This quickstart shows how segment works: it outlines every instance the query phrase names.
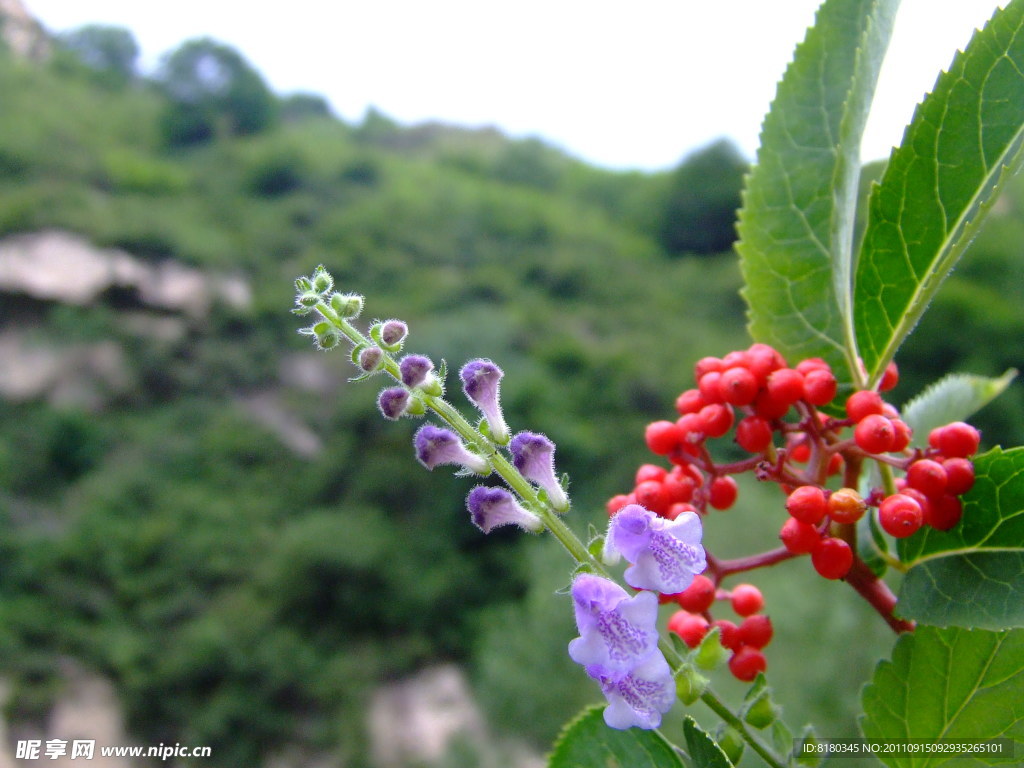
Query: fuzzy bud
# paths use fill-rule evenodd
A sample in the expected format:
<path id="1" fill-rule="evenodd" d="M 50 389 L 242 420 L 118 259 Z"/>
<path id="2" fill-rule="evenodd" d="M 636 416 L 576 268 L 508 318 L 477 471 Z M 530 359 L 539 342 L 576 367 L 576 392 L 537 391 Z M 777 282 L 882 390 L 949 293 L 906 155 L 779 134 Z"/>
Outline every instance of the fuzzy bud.
<path id="1" fill-rule="evenodd" d="M 364 298 L 358 294 L 347 294 L 333 293 L 330 299 L 330 303 L 331 307 L 340 317 L 348 319 L 355 319 L 361 314 L 364 303 Z"/>
<path id="2" fill-rule="evenodd" d="M 429 358 L 421 355 L 406 355 L 399 363 L 399 367 L 402 381 L 408 388 L 414 388 L 425 384 L 434 367 Z"/>
<path id="3" fill-rule="evenodd" d="M 379 369 L 384 359 L 384 353 L 378 346 L 364 347 L 358 354 L 358 367 L 367 373 L 371 373 Z"/>
<path id="4" fill-rule="evenodd" d="M 390 347 L 397 347 L 403 343 L 408 333 L 408 327 L 404 321 L 393 319 L 384 322 L 380 328 L 380 334 L 381 342 Z"/>
<path id="5" fill-rule="evenodd" d="M 321 264 L 314 272 L 311 279 L 312 289 L 318 293 L 322 294 L 332 289 L 334 284 L 333 278 Z"/>
<path id="6" fill-rule="evenodd" d="M 410 394 L 405 388 L 399 387 L 394 387 L 382 390 L 378 397 L 378 406 L 382 414 L 386 419 L 393 420 L 399 419 L 406 411 L 410 402 Z"/>

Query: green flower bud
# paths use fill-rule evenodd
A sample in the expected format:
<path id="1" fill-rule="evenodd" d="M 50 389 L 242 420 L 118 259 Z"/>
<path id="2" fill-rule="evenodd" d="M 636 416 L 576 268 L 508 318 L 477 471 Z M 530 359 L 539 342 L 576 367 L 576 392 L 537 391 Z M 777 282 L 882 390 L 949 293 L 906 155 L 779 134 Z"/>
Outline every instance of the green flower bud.
<path id="1" fill-rule="evenodd" d="M 720 630 L 716 627 L 707 633 L 694 653 L 694 662 L 703 669 L 712 670 L 721 665 L 726 659 L 728 652 L 721 643 Z"/>
<path id="2" fill-rule="evenodd" d="M 759 729 L 763 729 L 769 726 L 777 719 L 779 712 L 778 708 L 772 701 L 768 690 L 764 689 L 756 699 L 747 706 L 744 715 L 745 721 L 752 726 Z"/>
<path id="3" fill-rule="evenodd" d="M 322 265 L 317 267 L 312 276 L 312 289 L 318 293 L 322 294 L 332 289 L 334 284 L 333 278 Z"/>
<path id="4" fill-rule="evenodd" d="M 299 307 L 308 308 L 312 308 L 321 301 L 321 296 L 312 290 L 299 293 L 296 298 L 296 302 Z"/>
<path id="5" fill-rule="evenodd" d="M 708 678 L 700 674 L 692 664 L 685 664 L 680 670 L 676 677 L 676 695 L 683 704 L 688 706 L 696 702 L 705 691 L 710 682 Z"/>
<path id="6" fill-rule="evenodd" d="M 745 743 L 740 733 L 735 729 L 730 726 L 725 726 L 720 732 L 716 740 L 718 745 L 733 764 L 738 764 L 745 747 Z"/>
<path id="7" fill-rule="evenodd" d="M 355 294 L 346 294 L 334 293 L 330 298 L 330 306 L 340 317 L 350 319 L 356 318 L 361 314 L 364 303 L 364 299 L 361 295 Z"/>

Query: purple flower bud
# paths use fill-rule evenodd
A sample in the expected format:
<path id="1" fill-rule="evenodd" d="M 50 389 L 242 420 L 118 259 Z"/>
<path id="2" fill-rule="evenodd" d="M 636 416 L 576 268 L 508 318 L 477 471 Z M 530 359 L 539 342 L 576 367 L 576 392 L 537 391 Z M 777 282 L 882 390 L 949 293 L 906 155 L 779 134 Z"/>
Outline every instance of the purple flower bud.
<path id="1" fill-rule="evenodd" d="M 538 532 L 544 528 L 543 523 L 538 516 L 522 507 L 510 492 L 503 488 L 478 485 L 471 490 L 467 497 L 467 506 L 474 524 L 485 533 L 489 533 L 492 529 L 500 526 L 512 524 L 529 531 Z"/>
<path id="2" fill-rule="evenodd" d="M 369 373 L 377 370 L 381 365 L 383 358 L 383 351 L 378 347 L 372 346 L 364 348 L 359 352 L 358 361 L 358 366 L 364 371 Z"/>
<path id="3" fill-rule="evenodd" d="M 609 703 L 604 712 L 604 720 L 609 727 L 620 729 L 635 727 L 650 729 L 659 727 L 663 714 L 670 710 L 674 702 L 676 691 L 673 675 L 662 653 L 656 649 L 649 657 L 624 674 L 614 674 L 599 665 L 593 665 L 586 668 L 587 673 L 601 684 L 602 691 Z"/>
<path id="4" fill-rule="evenodd" d="M 706 554 L 701 544 L 702 526 L 699 517 L 694 512 L 684 512 L 674 520 L 665 519 L 637 504 L 630 504 L 618 511 L 610 521 L 606 542 L 632 564 L 624 573 L 625 581 L 634 588 L 653 590 L 666 594 L 677 594 L 690 586 L 695 575 L 706 569 Z"/>
<path id="5" fill-rule="evenodd" d="M 510 436 L 499 403 L 499 383 L 504 374 L 498 366 L 489 360 L 480 359 L 468 362 L 460 371 L 460 375 L 466 396 L 477 406 L 486 419 L 493 440 L 500 444 L 505 444 Z"/>
<path id="6" fill-rule="evenodd" d="M 407 387 L 414 388 L 423 384 L 427 379 L 433 369 L 433 364 L 428 357 L 420 355 L 408 355 L 403 357 L 399 364 L 400 373 L 402 381 Z"/>
<path id="7" fill-rule="evenodd" d="M 401 387 L 393 387 L 381 391 L 378 397 L 378 406 L 383 416 L 387 419 L 392 420 L 396 420 L 402 416 L 407 410 L 410 400 L 410 393 L 405 389 Z"/>
<path id="8" fill-rule="evenodd" d="M 486 475 L 490 473 L 491 469 L 489 462 L 482 457 L 467 450 L 455 432 L 429 424 L 424 424 L 414 436 L 414 446 L 418 460 L 429 470 L 439 465 L 446 464 L 461 465 L 475 474 Z"/>
<path id="9" fill-rule="evenodd" d="M 394 346 L 402 343 L 408 334 L 408 327 L 403 321 L 393 319 L 384 322 L 381 326 L 380 333 L 381 342 L 389 346 Z"/>
<path id="10" fill-rule="evenodd" d="M 569 507 L 568 498 L 555 476 L 553 458 L 555 446 L 547 437 L 542 434 L 523 431 L 516 434 L 511 440 L 509 447 L 516 468 L 524 477 L 545 490 L 552 505 L 556 510 L 563 511 Z"/>
<path id="11" fill-rule="evenodd" d="M 576 577 L 571 588 L 579 637 L 570 642 L 568 650 L 572 660 L 586 667 L 598 664 L 607 675 L 626 673 L 657 651 L 658 633 L 655 625 L 658 611 L 658 599 L 653 592 L 643 592 L 631 597 L 618 584 L 596 575 L 584 573 Z"/>

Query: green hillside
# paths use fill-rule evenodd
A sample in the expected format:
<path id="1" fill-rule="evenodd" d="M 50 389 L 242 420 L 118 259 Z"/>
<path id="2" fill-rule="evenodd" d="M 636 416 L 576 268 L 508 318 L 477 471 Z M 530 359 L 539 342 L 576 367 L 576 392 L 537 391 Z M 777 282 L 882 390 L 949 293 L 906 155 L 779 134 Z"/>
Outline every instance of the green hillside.
<path id="1" fill-rule="evenodd" d="M 593 168 L 539 142 L 439 125 L 405 127 L 373 111 L 357 126 L 335 119 L 316 97 L 271 95 L 256 72 L 209 40 L 198 50 L 232 68 L 237 94 L 182 91 L 189 71 L 166 69 L 149 78 L 86 58 L 73 38 L 41 64 L 0 53 L 0 260 L 41 232 L 68 231 L 107 255 L 122 251 L 135 278 L 114 279 L 83 301 L 66 298 L 83 278 L 72 268 L 51 294 L 22 282 L 0 283 L 0 349 L 10 370 L 0 400 L 0 672 L 14 687 L 6 712 L 13 724 L 39 722 L 60 690 L 60 661 L 68 658 L 113 680 L 139 741 L 212 745 L 211 766 L 252 766 L 291 744 L 341 757 L 347 767 L 369 765 L 363 721 L 373 688 L 443 660 L 465 665 L 493 727 L 543 750 L 567 715 L 594 693 L 563 652 L 572 631 L 569 605 L 551 597 L 566 579 L 560 554 L 526 536 L 484 535 L 467 523 L 462 483 L 426 474 L 413 460 L 408 423 L 387 424 L 375 412 L 373 385 L 350 384 L 345 354 L 316 354 L 294 330 L 292 278 L 324 262 L 345 289 L 366 294 L 370 316 L 403 318 L 411 327 L 410 348 L 457 366 L 472 356 L 488 356 L 504 367 L 503 400 L 511 428 L 544 431 L 557 443 L 559 468 L 572 476 L 575 530 L 603 525 L 605 498 L 628 487 L 636 466 L 650 459 L 641 439 L 646 422 L 668 416 L 697 359 L 746 345 L 739 273 L 720 220 L 737 205 L 743 163 L 727 145 L 712 145 L 663 174 L 619 173 Z M 1022 290 L 1019 269 L 1024 189 L 1019 184 L 1000 208 L 904 353 L 902 395 L 950 369 L 994 375 L 1019 362 Z M 832 642 L 869 618 L 826 597 L 825 621 L 806 630 L 807 606 L 788 592 L 785 566 L 765 581 L 770 610 L 796 615 L 770 661 L 784 703 L 811 643 Z M 979 419 L 988 443 L 1024 441 L 1024 399 L 1018 385 Z M 829 694 L 828 670 L 803 670 L 803 681 L 819 687 L 802 702 L 843 734 L 851 714 Z M 753 489 L 749 524 L 708 532 L 724 549 L 737 549 L 778 523 Z M 209 292 L 205 304 L 151 295 L 147 286 L 169 274 Z M 41 358 L 57 372 L 33 390 L 9 382 L 39 379 Z M 872 648 L 850 652 L 850 665 L 867 664 Z"/>

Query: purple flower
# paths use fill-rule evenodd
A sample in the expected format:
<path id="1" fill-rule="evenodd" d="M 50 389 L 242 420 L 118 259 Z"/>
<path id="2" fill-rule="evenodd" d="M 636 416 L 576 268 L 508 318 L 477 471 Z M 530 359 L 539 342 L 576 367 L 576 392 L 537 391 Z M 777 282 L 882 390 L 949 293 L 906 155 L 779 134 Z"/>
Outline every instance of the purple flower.
<path id="1" fill-rule="evenodd" d="M 449 464 L 461 465 L 471 472 L 486 476 L 491 470 L 489 462 L 480 456 L 467 450 L 457 435 L 451 430 L 437 427 L 431 424 L 424 424 L 414 436 L 414 445 L 417 458 L 427 469 L 431 470 L 438 465 Z"/>
<path id="2" fill-rule="evenodd" d="M 466 396 L 477 406 L 486 419 L 492 439 L 499 444 L 507 443 L 509 434 L 499 403 L 499 383 L 504 374 L 498 366 L 489 360 L 479 359 L 468 362 L 461 370 L 460 374 Z"/>
<path id="3" fill-rule="evenodd" d="M 701 544 L 702 528 L 699 517 L 694 512 L 685 512 L 674 520 L 662 518 L 639 505 L 631 504 L 622 508 L 610 521 L 606 544 L 619 552 L 632 564 L 623 574 L 628 585 L 641 589 L 653 590 L 666 594 L 675 594 L 683 591 L 692 583 L 694 575 L 703 572 L 707 566 L 705 552 Z"/>
<path id="4" fill-rule="evenodd" d="M 396 420 L 405 413 L 410 401 L 410 393 L 405 389 L 401 387 L 393 387 L 381 391 L 378 397 L 378 406 L 383 416 L 387 419 L 392 420 Z"/>
<path id="5" fill-rule="evenodd" d="M 676 691 L 672 672 L 660 650 L 656 651 L 625 674 L 615 674 L 598 665 L 588 666 L 586 672 L 601 684 L 602 690 L 609 703 L 604 712 L 604 719 L 609 728 L 624 729 L 635 726 L 645 729 L 657 728 L 660 724 L 662 717 L 673 705 Z"/>
<path id="6" fill-rule="evenodd" d="M 549 501 L 556 510 L 563 511 L 568 508 L 569 502 L 564 491 L 555 476 L 553 458 L 555 446 L 547 437 L 541 434 L 524 431 L 516 434 L 511 440 L 509 447 L 516 469 L 526 478 L 546 491 Z"/>
<path id="7" fill-rule="evenodd" d="M 405 385 L 411 389 L 421 385 L 426 382 L 433 369 L 433 362 L 428 358 L 421 355 L 408 355 L 403 357 L 399 364 L 399 368 L 402 381 Z"/>
<path id="8" fill-rule="evenodd" d="M 467 497 L 467 506 L 474 524 L 485 533 L 489 533 L 493 528 L 510 524 L 517 525 L 528 531 L 539 532 L 544 526 L 540 518 L 520 505 L 509 491 L 503 488 L 478 485 L 471 490 Z"/>
<path id="9" fill-rule="evenodd" d="M 622 587 L 607 579 L 587 573 L 577 576 L 572 585 L 571 592 L 574 603 L 576 623 L 581 636 L 569 642 L 568 651 L 572 660 L 586 667 L 598 665 L 606 676 L 626 674 L 657 650 L 658 634 L 656 624 L 659 600 L 653 592 L 643 592 L 631 597 Z"/>

